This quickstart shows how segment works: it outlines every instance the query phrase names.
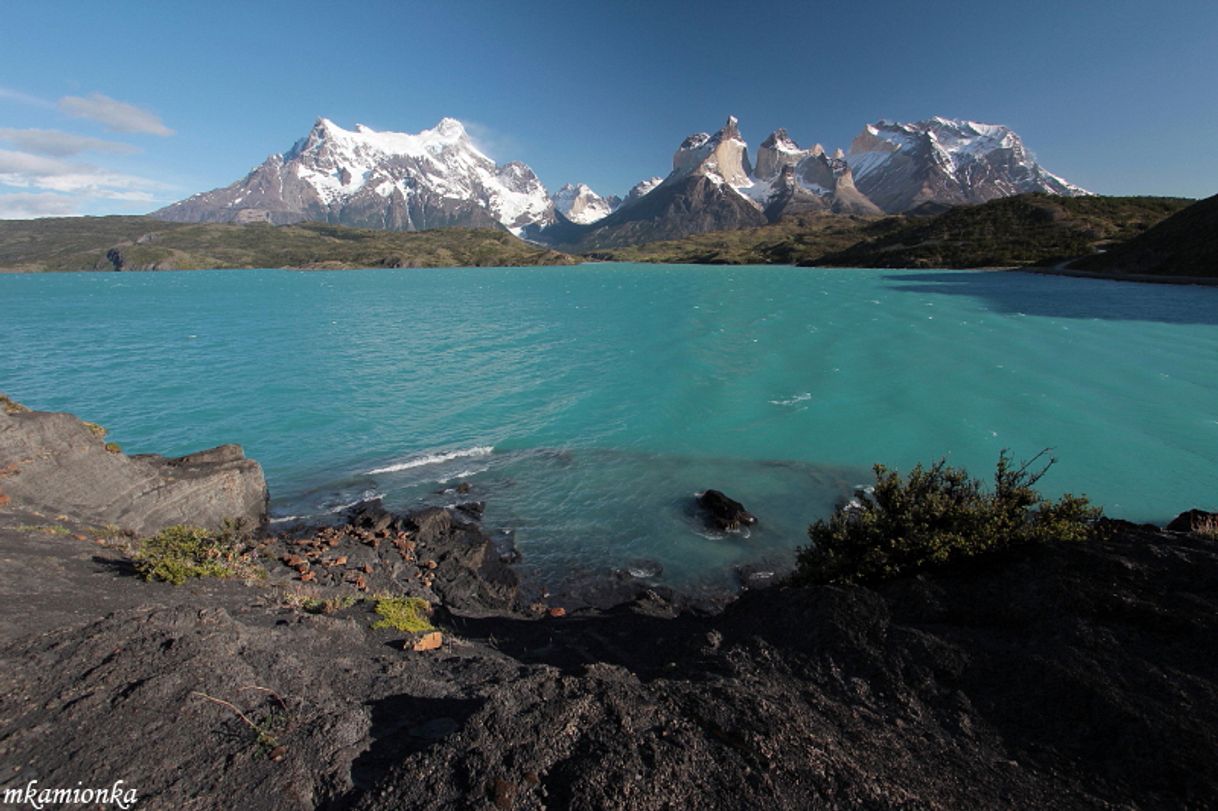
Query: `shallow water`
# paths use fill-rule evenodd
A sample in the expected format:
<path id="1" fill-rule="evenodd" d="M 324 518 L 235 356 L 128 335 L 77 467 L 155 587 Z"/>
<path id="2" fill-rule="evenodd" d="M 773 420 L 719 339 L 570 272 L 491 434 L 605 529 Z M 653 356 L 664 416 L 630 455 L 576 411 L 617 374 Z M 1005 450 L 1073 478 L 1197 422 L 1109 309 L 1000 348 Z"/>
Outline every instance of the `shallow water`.
<path id="1" fill-rule="evenodd" d="M 390 507 L 454 501 L 438 491 L 467 480 L 487 503 L 487 527 L 512 534 L 528 565 L 544 579 L 623 566 L 676 586 L 722 585 L 739 562 L 786 562 L 809 524 L 869 477 L 875 461 L 903 468 L 944 455 L 984 477 L 1003 447 L 1022 459 L 1050 446 L 1060 461 L 1041 485 L 1048 492 L 1084 492 L 1121 518 L 1162 521 L 1188 506 L 1218 507 L 1218 289 L 1131 284 L 1011 273 L 600 264 L 569 268 L 397 270 L 346 272 L 240 271 L 0 276 L 0 390 L 39 409 L 68 410 L 105 425 L 127 452 L 183 453 L 223 442 L 239 442 L 266 467 L 276 516 L 325 514 L 367 494 L 384 494 Z M 692 492 L 714 486 L 741 500 L 762 519 L 749 538 L 708 536 L 688 510 Z"/>

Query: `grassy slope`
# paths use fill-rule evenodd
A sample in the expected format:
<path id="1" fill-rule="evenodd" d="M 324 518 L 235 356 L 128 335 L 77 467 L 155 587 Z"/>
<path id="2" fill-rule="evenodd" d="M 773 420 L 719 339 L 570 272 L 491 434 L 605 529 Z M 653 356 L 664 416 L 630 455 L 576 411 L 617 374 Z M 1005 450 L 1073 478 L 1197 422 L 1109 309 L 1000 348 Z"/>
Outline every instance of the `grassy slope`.
<path id="1" fill-rule="evenodd" d="M 946 267 L 953 268 L 1050 264 L 1066 258 L 1090 254 L 1115 242 L 1135 236 L 1193 202 L 1174 198 L 1130 197 L 1057 198 L 1044 195 L 1025 195 L 972 206 L 954 208 L 934 216 L 855 217 L 826 214 L 798 215 L 767 226 L 736 231 L 704 233 L 672 241 L 655 242 L 627 248 L 595 250 L 586 253 L 590 258 L 645 262 L 727 264 L 789 264 L 861 267 Z"/>
<path id="2" fill-rule="evenodd" d="M 828 254 L 806 264 L 864 267 L 935 267 L 952 268 L 1050 265 L 1068 258 L 1091 254 L 1116 242 L 1132 238 L 1193 202 L 1187 199 L 1143 197 L 1095 197 L 1065 198 L 1034 194 L 996 200 L 981 205 L 953 208 L 935 217 L 922 220 L 913 219 L 884 233 L 868 234 L 867 239 L 839 252 Z"/>
<path id="3" fill-rule="evenodd" d="M 1072 265 L 1080 269 L 1095 272 L 1209 277 L 1218 277 L 1218 195 L 1193 204 L 1125 243 L 1114 247 L 1106 253 L 1086 258 Z"/>
<path id="4" fill-rule="evenodd" d="M 868 226 L 884 228 L 884 223 L 894 223 L 898 218 L 871 218 L 825 214 L 805 214 L 787 218 L 770 225 L 733 231 L 722 231 L 691 235 L 679 240 L 653 242 L 629 247 L 593 250 L 584 254 L 590 258 L 636 262 L 710 264 L 793 264 L 818 258 L 829 252 L 844 249 L 858 242 Z"/>
<path id="5" fill-rule="evenodd" d="M 486 229 L 448 229 L 409 233 L 361 229 L 316 223 L 289 226 L 169 223 L 144 217 L 116 216 L 0 221 L 0 269 L 28 271 L 112 270 L 105 253 L 115 247 L 122 253 L 126 270 L 266 267 L 319 268 L 485 266 L 565 264 L 575 261 L 564 254 L 529 244 L 505 232 Z"/>

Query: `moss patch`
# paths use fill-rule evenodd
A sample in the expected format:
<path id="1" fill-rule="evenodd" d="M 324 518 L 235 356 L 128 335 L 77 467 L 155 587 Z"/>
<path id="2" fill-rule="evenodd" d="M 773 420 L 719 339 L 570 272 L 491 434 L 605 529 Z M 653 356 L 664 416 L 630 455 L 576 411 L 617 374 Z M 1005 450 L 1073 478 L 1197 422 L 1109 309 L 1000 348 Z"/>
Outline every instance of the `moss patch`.
<path id="1" fill-rule="evenodd" d="M 371 626 L 375 629 L 391 628 L 398 631 L 413 633 L 435 630 L 427 618 L 431 612 L 431 605 L 425 599 L 414 597 L 406 598 L 391 597 L 378 599 L 375 605 L 374 612 L 382 618 Z"/>
<path id="2" fill-rule="evenodd" d="M 58 536 L 66 536 L 72 533 L 68 527 L 58 524 L 47 524 L 45 525 L 20 525 L 15 528 L 17 532 L 36 532 L 49 535 Z"/>
<path id="3" fill-rule="evenodd" d="M 99 439 L 105 439 L 107 433 L 107 429 L 97 423 L 81 420 L 82 424 L 89 429 L 92 434 Z"/>
<path id="4" fill-rule="evenodd" d="M 142 541 L 134 557 L 136 569 L 146 580 L 167 582 L 178 586 L 193 578 L 205 577 L 226 578 L 238 577 L 260 579 L 266 577 L 266 572 L 254 562 L 253 556 L 242 544 L 232 541 L 227 532 L 217 536 L 202 528 L 185 525 L 175 525 L 165 529 L 156 535 Z"/>
<path id="5" fill-rule="evenodd" d="M 0 409 L 9 414 L 22 413 L 30 412 L 29 408 L 13 400 L 0 392 Z"/>

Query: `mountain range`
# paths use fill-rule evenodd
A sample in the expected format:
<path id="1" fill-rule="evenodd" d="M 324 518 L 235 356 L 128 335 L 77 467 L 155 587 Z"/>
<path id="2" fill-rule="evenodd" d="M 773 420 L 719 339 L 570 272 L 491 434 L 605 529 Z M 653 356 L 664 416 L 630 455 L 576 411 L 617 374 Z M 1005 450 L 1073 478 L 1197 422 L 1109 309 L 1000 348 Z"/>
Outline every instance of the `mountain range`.
<path id="1" fill-rule="evenodd" d="M 530 167 L 520 162 L 497 164 L 477 148 L 460 122 L 450 117 L 417 134 L 376 131 L 361 125 L 349 131 L 322 117 L 288 152 L 273 155 L 230 186 L 195 195 L 153 213 L 153 217 L 176 222 L 265 222 L 283 224 L 312 221 L 398 231 L 414 231 L 448 227 L 497 227 L 539 242 L 586 249 L 637 244 L 703 232 L 761 226 L 791 214 L 815 212 L 870 216 L 969 204 L 1030 192 L 1077 197 L 1089 193 L 1040 167 L 1017 134 L 1005 126 L 937 117 L 914 123 L 880 122 L 866 126 L 846 151 L 828 152 L 819 144 L 803 149 L 781 128 L 761 142 L 754 164 L 734 116 L 716 133 L 693 133 L 677 147 L 669 175 L 640 181 L 624 198 L 600 195 L 583 183 L 568 183 L 551 195 Z"/>

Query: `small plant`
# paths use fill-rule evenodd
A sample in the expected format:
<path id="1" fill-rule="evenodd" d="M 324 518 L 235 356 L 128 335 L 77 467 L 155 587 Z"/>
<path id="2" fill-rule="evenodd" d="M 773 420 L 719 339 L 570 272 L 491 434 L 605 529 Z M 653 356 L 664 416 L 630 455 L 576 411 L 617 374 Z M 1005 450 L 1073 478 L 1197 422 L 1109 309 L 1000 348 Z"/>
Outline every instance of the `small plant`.
<path id="1" fill-rule="evenodd" d="M 391 628 L 401 632 L 415 633 L 435 630 L 428 619 L 431 612 L 431 606 L 427 600 L 420 598 L 383 597 L 376 600 L 374 611 L 382 618 L 373 624 L 374 629 Z"/>
<path id="2" fill-rule="evenodd" d="M 268 688 L 252 685 L 245 689 L 261 691 L 268 694 L 278 705 L 267 714 L 265 720 L 257 721 L 233 703 L 207 694 L 200 691 L 192 691 L 192 695 L 231 710 L 255 735 L 255 742 L 268 757 L 275 761 L 282 760 L 287 753 L 287 749 L 273 732 L 286 726 L 287 720 L 287 705 L 280 696 Z"/>
<path id="3" fill-rule="evenodd" d="M 1015 468 L 1004 451 L 999 455 L 992 492 L 985 492 L 980 482 L 942 460 L 927 468 L 917 465 L 905 479 L 881 465 L 876 465 L 874 491 L 837 510 L 828 520 L 820 520 L 808 528 L 810 545 L 799 550 L 794 581 L 808 583 L 855 583 L 882 580 L 1003 548 L 1052 541 L 1083 541 L 1094 537 L 1101 512 L 1085 499 L 1066 494 L 1055 502 L 1042 498 L 1033 487 L 1056 461 L 1051 459 L 1037 472 L 1030 469 L 1047 451 Z"/>
<path id="4" fill-rule="evenodd" d="M 1212 541 L 1218 541 L 1218 515 L 1212 514 L 1199 519 L 1193 523 L 1192 529 L 1193 534 Z"/>
<path id="5" fill-rule="evenodd" d="M 72 533 L 68 527 L 58 524 L 50 524 L 34 525 L 24 524 L 15 527 L 16 531 L 21 532 L 36 532 L 49 535 L 58 536 L 66 536 Z"/>
<path id="6" fill-rule="evenodd" d="M 4 394 L 0 394 L 0 409 L 9 414 L 24 413 L 28 413 L 31 409 L 13 400 Z"/>
<path id="7" fill-rule="evenodd" d="M 93 435 L 99 439 L 104 439 L 107 434 L 107 429 L 96 423 L 82 420 L 81 422 Z"/>
<path id="8" fill-rule="evenodd" d="M 202 528 L 185 525 L 175 525 L 165 529 L 156 535 L 142 541 L 135 555 L 135 564 L 138 572 L 148 581 L 157 580 L 180 585 L 193 578 L 204 577 L 228 578 L 232 577 L 263 578 L 267 573 L 253 562 L 253 557 L 240 543 L 235 543 L 222 532 L 219 537 Z"/>
<path id="9" fill-rule="evenodd" d="M 359 601 L 356 597 L 347 595 L 324 598 L 306 598 L 300 606 L 306 613 L 330 615 L 351 607 Z"/>
<path id="10" fill-rule="evenodd" d="M 112 523 L 108 523 L 100 526 L 92 526 L 88 528 L 89 532 L 99 539 L 112 540 L 125 537 L 128 533 L 119 526 Z"/>
<path id="11" fill-rule="evenodd" d="M 118 443 L 114 442 L 108 442 L 105 444 L 105 448 L 108 452 L 117 454 L 122 452 L 122 448 Z"/>

